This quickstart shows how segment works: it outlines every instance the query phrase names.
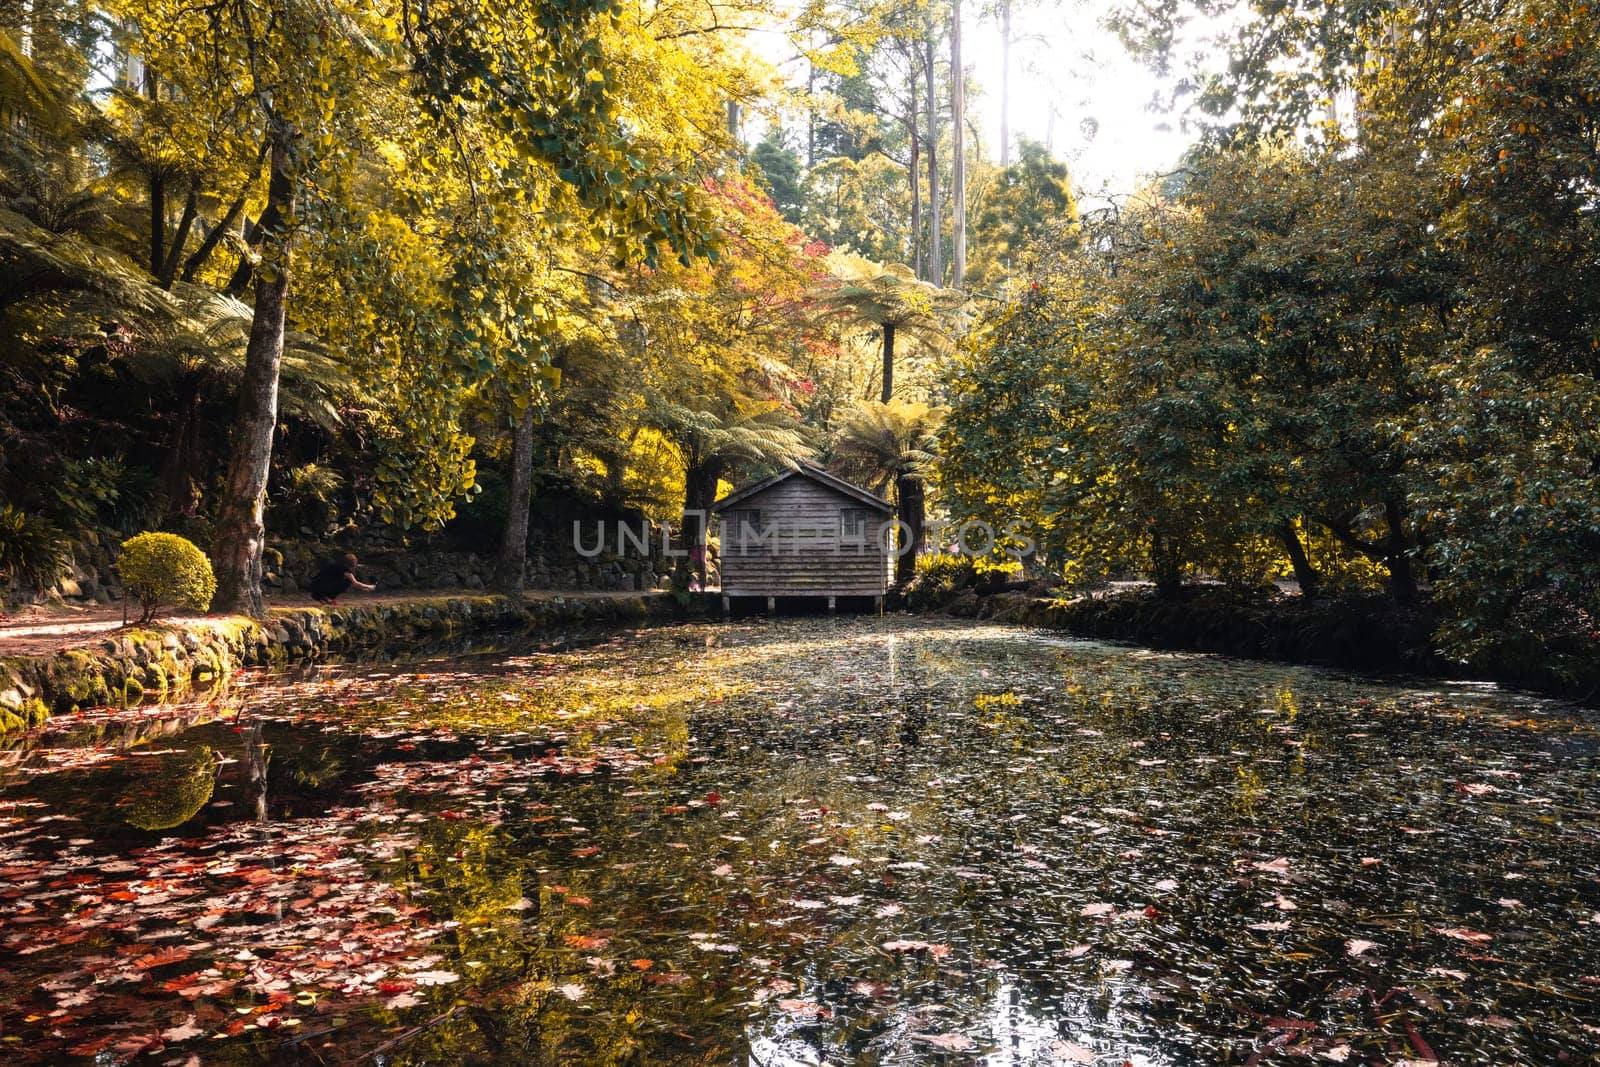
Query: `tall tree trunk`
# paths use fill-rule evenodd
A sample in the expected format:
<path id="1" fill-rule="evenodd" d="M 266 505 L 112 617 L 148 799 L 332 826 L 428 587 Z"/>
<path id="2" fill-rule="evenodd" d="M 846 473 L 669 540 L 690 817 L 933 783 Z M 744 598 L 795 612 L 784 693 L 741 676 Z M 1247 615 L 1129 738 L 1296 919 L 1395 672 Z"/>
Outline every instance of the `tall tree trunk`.
<path id="1" fill-rule="evenodd" d="M 952 258 L 952 286 L 958 289 L 963 287 L 966 261 L 966 209 L 964 73 L 962 62 L 961 0 L 952 0 L 951 13 L 951 86 L 952 110 L 952 223 L 953 235 Z"/>
<path id="2" fill-rule="evenodd" d="M 213 609 L 223 612 L 241 612 L 257 617 L 264 613 L 261 588 L 264 530 L 263 513 L 277 418 L 279 378 L 283 351 L 291 261 L 291 226 L 295 208 L 295 187 L 290 158 L 289 129 L 274 130 L 267 204 L 259 226 L 263 259 L 255 272 L 255 306 L 248 342 L 225 492 L 218 517 L 212 555 L 218 583 Z"/>
<path id="3" fill-rule="evenodd" d="M 925 42 L 925 82 L 928 137 L 927 146 L 929 221 L 928 282 L 943 286 L 942 226 L 938 168 L 938 148 L 939 130 L 935 67 L 935 31 L 931 13 L 927 22 L 927 38 Z"/>
<path id="4" fill-rule="evenodd" d="M 532 498 L 534 447 L 538 412 L 533 404 L 529 403 L 524 414 L 517 419 L 513 432 L 512 461 L 509 491 L 509 508 L 503 533 L 497 577 L 497 582 L 502 592 L 512 596 L 521 596 L 524 587 L 529 521 Z"/>
<path id="5" fill-rule="evenodd" d="M 816 117 L 815 96 L 816 64 L 808 59 L 807 94 L 807 167 L 808 171 L 816 166 Z"/>
<path id="6" fill-rule="evenodd" d="M 1002 49 L 1000 134 L 1001 138 L 1000 165 L 1002 172 L 1010 166 L 1010 160 L 1009 88 L 1010 82 L 1009 54 L 1011 45 L 1011 19 L 1012 9 L 1011 0 L 1001 0 L 1001 21 Z"/>
<path id="7" fill-rule="evenodd" d="M 896 479 L 896 497 L 898 505 L 898 518 L 907 526 L 906 536 L 909 547 L 896 558 L 896 588 L 904 588 L 914 576 L 916 561 L 925 543 L 925 490 L 921 479 L 901 476 Z"/>
<path id="8" fill-rule="evenodd" d="M 165 178 L 156 172 L 150 176 L 148 185 L 150 238 L 149 245 L 149 273 L 155 277 L 160 277 L 165 261 L 165 238 L 166 216 L 165 196 L 166 190 Z"/>
<path id="9" fill-rule="evenodd" d="M 1418 589 L 1410 558 L 1410 543 L 1405 531 L 1404 508 L 1399 499 L 1391 498 L 1385 502 L 1385 515 L 1388 528 L 1385 549 L 1385 563 L 1390 573 L 1390 584 L 1392 596 L 1401 604 L 1412 604 L 1417 599 Z"/>
<path id="10" fill-rule="evenodd" d="M 1318 595 L 1319 585 L 1319 576 L 1311 563 L 1301 540 L 1300 535 L 1293 522 L 1285 520 L 1278 525 L 1277 534 L 1291 562 L 1297 583 L 1304 598 L 1309 599 Z"/>
<path id="11" fill-rule="evenodd" d="M 910 240 L 911 267 L 918 278 L 926 278 L 922 252 L 922 214 L 920 176 L 920 140 L 918 96 L 920 89 L 918 85 L 915 56 L 910 56 L 910 84 L 908 98 L 908 114 L 909 154 L 908 175 L 911 197 Z"/>
<path id="12" fill-rule="evenodd" d="M 885 323 L 882 328 L 882 379 L 881 402 L 886 404 L 890 401 L 893 391 L 894 351 L 896 328 L 894 323 Z"/>

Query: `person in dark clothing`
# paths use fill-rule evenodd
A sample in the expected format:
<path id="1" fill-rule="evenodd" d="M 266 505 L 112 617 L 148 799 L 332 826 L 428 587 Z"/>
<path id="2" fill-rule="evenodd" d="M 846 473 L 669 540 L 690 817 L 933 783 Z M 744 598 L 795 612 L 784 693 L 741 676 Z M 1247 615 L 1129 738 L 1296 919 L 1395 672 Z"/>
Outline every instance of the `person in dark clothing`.
<path id="1" fill-rule="evenodd" d="M 374 590 L 375 585 L 361 582 L 354 572 L 358 564 L 357 556 L 353 553 L 347 553 L 341 559 L 330 562 L 320 569 L 310 582 L 310 592 L 313 599 L 320 603 L 335 604 L 338 596 L 354 588 L 366 591 Z"/>

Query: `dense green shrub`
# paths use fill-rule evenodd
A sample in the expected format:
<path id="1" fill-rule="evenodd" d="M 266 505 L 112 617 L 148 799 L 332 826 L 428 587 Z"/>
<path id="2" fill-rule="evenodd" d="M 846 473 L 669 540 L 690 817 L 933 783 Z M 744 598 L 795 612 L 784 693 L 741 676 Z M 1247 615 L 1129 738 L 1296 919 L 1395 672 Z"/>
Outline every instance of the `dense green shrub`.
<path id="1" fill-rule="evenodd" d="M 1007 579 L 1021 573 L 1021 565 L 999 551 L 983 556 L 949 553 L 937 553 L 921 556 L 917 560 L 915 573 L 905 592 L 907 605 L 914 610 L 925 610 L 939 606 L 955 594 L 970 589 L 988 593 L 1000 588 Z"/>
<path id="2" fill-rule="evenodd" d="M 338 498 L 346 483 L 344 476 L 332 467 L 311 462 L 287 469 L 282 474 L 277 490 L 270 498 L 274 527 L 281 531 L 304 531 L 319 536 L 336 524 L 338 516 Z"/>
<path id="3" fill-rule="evenodd" d="M 0 509 L 0 576 L 39 593 L 47 591 L 61 575 L 68 561 L 68 544 L 60 529 L 44 519 L 29 515 L 10 505 L 2 505 Z"/>
<path id="4" fill-rule="evenodd" d="M 197 611 L 206 611 L 216 590 L 216 581 L 209 559 L 191 542 L 175 534 L 146 532 L 124 541 L 118 565 L 119 573 L 130 594 L 138 598 L 143 610 L 141 621 L 147 622 L 154 618 L 161 604 L 181 605 Z"/>

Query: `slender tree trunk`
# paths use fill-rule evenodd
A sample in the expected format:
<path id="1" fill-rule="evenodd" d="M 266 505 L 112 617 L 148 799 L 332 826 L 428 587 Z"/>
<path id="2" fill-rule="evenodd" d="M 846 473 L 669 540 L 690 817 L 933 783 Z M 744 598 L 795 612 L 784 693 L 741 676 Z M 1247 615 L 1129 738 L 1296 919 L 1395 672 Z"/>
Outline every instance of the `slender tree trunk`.
<path id="1" fill-rule="evenodd" d="M 952 169 L 952 223 L 953 235 L 952 258 L 952 286 L 958 289 L 963 287 L 966 261 L 966 205 L 964 73 L 962 62 L 961 0 L 952 0 L 951 17 Z"/>
<path id="2" fill-rule="evenodd" d="M 227 295 L 235 297 L 242 297 L 249 287 L 254 268 L 251 254 L 242 255 L 224 290 Z M 243 240 L 247 247 L 253 250 L 259 246 L 261 228 L 260 221 L 252 221 L 247 217 L 241 232 Z"/>
<path id="3" fill-rule="evenodd" d="M 537 410 L 531 402 L 523 415 L 517 419 L 513 432 L 512 461 L 510 476 L 508 513 L 503 533 L 497 579 L 501 591 L 511 596 L 519 596 L 523 593 L 526 566 L 529 519 L 532 500 L 533 466 Z"/>
<path id="4" fill-rule="evenodd" d="M 910 548 L 896 558 L 896 588 L 903 588 L 914 578 L 916 561 L 925 544 L 925 492 L 921 479 L 902 477 L 896 478 L 896 497 L 898 505 L 898 517 L 907 527 L 906 536 Z"/>
<path id="5" fill-rule="evenodd" d="M 1385 554 L 1385 563 L 1390 573 L 1390 584 L 1392 595 L 1400 604 L 1412 604 L 1417 599 L 1418 589 L 1410 558 L 1410 544 L 1405 532 L 1404 511 L 1401 501 L 1392 497 L 1385 502 L 1385 513 L 1388 530 Z"/>
<path id="6" fill-rule="evenodd" d="M 1280 540 L 1291 562 L 1297 583 L 1303 597 L 1309 599 L 1318 595 L 1319 577 L 1312 565 L 1306 552 L 1298 531 L 1292 522 L 1285 520 L 1279 524 L 1277 531 Z"/>
<path id="7" fill-rule="evenodd" d="M 180 260 L 198 211 L 199 179 L 192 179 L 189 185 L 182 214 L 158 274 L 159 284 L 166 289 L 171 289 L 176 277 Z"/>
<path id="8" fill-rule="evenodd" d="M 942 226 L 938 168 L 938 150 L 939 130 L 935 67 L 935 32 L 931 14 L 927 23 L 927 38 L 925 44 L 925 84 L 928 139 L 927 144 L 929 223 L 928 266 L 928 282 L 943 286 Z"/>
<path id="9" fill-rule="evenodd" d="M 219 221 L 208 231 L 195 251 L 185 260 L 181 274 L 181 280 L 191 283 L 199 270 L 206 263 L 211 255 L 241 214 L 245 204 L 245 198 L 241 196 L 234 201 Z"/>
<path id="10" fill-rule="evenodd" d="M 881 402 L 887 404 L 893 395 L 894 351 L 896 328 L 894 323 L 885 323 L 882 328 L 882 379 Z"/>
<path id="11" fill-rule="evenodd" d="M 910 82 L 908 98 L 908 114 L 909 154 L 908 177 L 911 195 L 910 240 L 911 265 L 917 278 L 926 278 L 922 254 L 922 214 L 920 176 L 920 141 L 918 96 L 920 89 L 917 83 L 916 61 L 914 54 L 910 58 Z"/>
<path id="12" fill-rule="evenodd" d="M 1000 165 L 1002 172 L 1010 166 L 1009 86 L 1010 82 L 1010 72 L 1009 55 L 1011 44 L 1011 23 L 1012 7 L 1011 0 L 1001 0 L 1001 24 L 1002 46 L 1000 134 L 1001 138 Z"/>
<path id="13" fill-rule="evenodd" d="M 279 380 L 284 341 L 291 260 L 290 222 L 295 210 L 295 185 L 291 166 L 288 129 L 274 131 L 267 205 L 260 226 L 262 262 L 255 272 L 255 305 L 246 354 L 225 493 L 219 513 L 212 555 L 219 583 L 212 608 L 221 612 L 242 612 L 256 617 L 264 614 L 261 586 L 264 531 L 263 513 L 277 418 Z"/>
<path id="14" fill-rule="evenodd" d="M 165 259 L 165 228 L 166 224 L 165 179 L 158 174 L 152 174 L 149 180 L 149 221 L 150 231 L 149 254 L 149 271 L 152 276 L 160 277 Z"/>
<path id="15" fill-rule="evenodd" d="M 814 62 L 808 61 L 807 94 L 807 167 L 808 171 L 816 166 L 816 119 L 815 96 L 816 67 Z"/>

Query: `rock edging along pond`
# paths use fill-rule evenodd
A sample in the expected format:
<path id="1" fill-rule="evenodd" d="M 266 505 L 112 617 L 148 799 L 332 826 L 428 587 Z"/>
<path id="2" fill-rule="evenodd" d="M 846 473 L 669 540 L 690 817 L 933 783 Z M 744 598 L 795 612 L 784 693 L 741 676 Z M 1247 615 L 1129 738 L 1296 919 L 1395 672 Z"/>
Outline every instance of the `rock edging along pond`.
<path id="1" fill-rule="evenodd" d="M 263 620 L 229 616 L 180 626 L 129 627 L 106 632 L 83 646 L 42 655 L 0 658 L 0 734 L 36 726 L 55 713 L 102 705 L 128 706 L 176 696 L 196 684 L 212 683 L 242 667 L 261 666 L 332 653 L 353 654 L 423 637 L 434 639 L 490 632 L 532 632 L 575 625 L 624 625 L 676 618 L 705 609 L 699 601 L 684 602 L 665 593 L 632 596 L 576 595 L 519 600 L 493 595 L 447 596 L 322 608 L 275 609 Z"/>

